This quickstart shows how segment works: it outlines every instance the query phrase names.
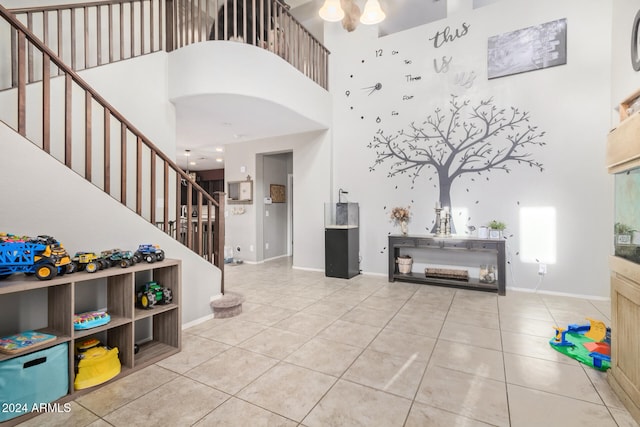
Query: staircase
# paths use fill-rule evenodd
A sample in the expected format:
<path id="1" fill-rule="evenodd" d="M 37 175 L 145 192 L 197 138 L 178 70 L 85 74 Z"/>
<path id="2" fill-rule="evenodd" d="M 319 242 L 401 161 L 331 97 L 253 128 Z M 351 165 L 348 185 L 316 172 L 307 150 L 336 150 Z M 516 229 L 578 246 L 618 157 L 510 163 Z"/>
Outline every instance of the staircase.
<path id="1" fill-rule="evenodd" d="M 111 105 L 11 13 L 0 5 L 1 29 L 11 35 L 1 40 L 10 40 L 3 52 L 10 52 L 10 70 L 0 70 L 4 82 L 9 81 L 0 94 L 4 101 L 13 99 L 16 104 L 10 109 L 6 108 L 8 103 L 4 102 L 2 120 L 17 133 L 31 142 L 148 222 L 160 229 L 223 271 L 224 223 L 224 198 L 220 192 L 215 199 L 206 192 L 128 120 Z M 187 187 L 186 220 L 181 221 L 181 207 L 180 198 L 182 185 Z M 203 206 L 196 222 L 191 220 L 192 205 Z M 224 280 L 221 276 L 221 293 L 224 293 Z M 62 196 L 65 189 L 57 189 Z"/>
<path id="2" fill-rule="evenodd" d="M 270 51 L 284 59 L 323 88 L 327 89 L 328 51 L 289 14 L 286 6 L 276 0 L 112 0 L 89 3 L 8 10 L 0 7 L 0 98 L 12 100 L 13 108 L 0 108 L 0 119 L 22 136 L 151 224 L 219 268 L 221 272 L 221 293 L 224 294 L 224 197 L 220 192 L 213 197 L 205 191 L 169 157 L 83 79 L 77 72 L 161 51 L 168 52 L 190 44 L 212 40 L 239 40 Z M 181 187 L 187 187 L 186 215 L 181 204 Z M 191 221 L 193 205 L 202 206 L 196 221 Z M 218 306 L 228 304 L 225 298 Z"/>

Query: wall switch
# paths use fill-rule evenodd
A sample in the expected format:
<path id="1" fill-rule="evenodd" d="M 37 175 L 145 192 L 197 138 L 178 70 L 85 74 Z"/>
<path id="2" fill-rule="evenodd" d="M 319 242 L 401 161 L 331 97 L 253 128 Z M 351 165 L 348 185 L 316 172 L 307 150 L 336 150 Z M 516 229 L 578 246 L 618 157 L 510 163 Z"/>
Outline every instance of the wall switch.
<path id="1" fill-rule="evenodd" d="M 540 263 L 539 266 L 538 274 L 541 275 L 545 275 L 547 272 L 547 265 L 545 264 Z"/>
<path id="2" fill-rule="evenodd" d="M 265 249 L 268 250 L 269 248 L 269 243 L 265 243 Z"/>
<path id="3" fill-rule="evenodd" d="M 265 210 L 265 216 L 268 217 L 269 217 L 269 210 Z"/>
<path id="4" fill-rule="evenodd" d="M 253 252 L 254 251 L 254 247 L 255 246 L 251 245 L 249 247 L 250 252 Z"/>

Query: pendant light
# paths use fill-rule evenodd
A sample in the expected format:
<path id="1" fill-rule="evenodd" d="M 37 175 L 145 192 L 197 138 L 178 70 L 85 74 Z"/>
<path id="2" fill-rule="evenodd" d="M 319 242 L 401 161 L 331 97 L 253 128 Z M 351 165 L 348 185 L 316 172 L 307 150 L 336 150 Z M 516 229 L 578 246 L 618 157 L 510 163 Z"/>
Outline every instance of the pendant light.
<path id="1" fill-rule="evenodd" d="M 381 22 L 385 19 L 386 15 L 381 8 L 378 0 L 367 0 L 365 5 L 364 10 L 360 18 L 360 22 L 367 25 L 371 25 L 376 24 Z"/>
<path id="2" fill-rule="evenodd" d="M 340 0 L 325 0 L 325 2 L 319 11 L 320 17 L 326 21 L 331 22 L 336 22 L 342 20 L 344 17 L 344 12 L 341 7 Z"/>

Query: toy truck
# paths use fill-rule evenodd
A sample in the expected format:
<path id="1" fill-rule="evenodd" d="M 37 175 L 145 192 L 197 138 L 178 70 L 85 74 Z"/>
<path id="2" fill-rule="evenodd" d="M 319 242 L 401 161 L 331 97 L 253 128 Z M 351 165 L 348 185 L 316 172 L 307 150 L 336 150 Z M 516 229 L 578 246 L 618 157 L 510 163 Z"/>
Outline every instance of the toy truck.
<path id="1" fill-rule="evenodd" d="M 149 281 L 139 291 L 137 294 L 137 305 L 142 308 L 149 309 L 158 304 L 168 304 L 173 300 L 172 290 L 161 286 L 156 281 Z"/>
<path id="2" fill-rule="evenodd" d="M 12 274 L 20 272 L 24 273 L 28 275 L 34 274 L 39 280 L 47 280 L 51 279 L 57 275 L 61 275 L 67 272 L 71 259 L 66 251 L 58 241 L 49 236 L 39 236 L 35 238 L 11 239 L 0 238 L 0 279 L 4 279 Z"/>
<path id="3" fill-rule="evenodd" d="M 144 260 L 149 263 L 151 263 L 164 260 L 165 256 L 164 251 L 160 249 L 159 245 L 145 244 L 141 244 L 138 248 L 134 255 L 134 259 L 138 262 Z"/>
<path id="4" fill-rule="evenodd" d="M 118 249 L 112 249 L 101 252 L 101 257 L 109 262 L 111 267 L 112 266 L 118 265 L 123 268 L 128 267 L 132 265 L 136 262 L 132 251 L 125 251 Z"/>
<path id="5" fill-rule="evenodd" d="M 73 258 L 73 263 L 76 271 L 85 271 L 89 273 L 93 273 L 101 269 L 108 267 L 108 263 L 107 263 L 102 259 L 98 257 L 95 253 L 91 252 L 77 252 Z"/>

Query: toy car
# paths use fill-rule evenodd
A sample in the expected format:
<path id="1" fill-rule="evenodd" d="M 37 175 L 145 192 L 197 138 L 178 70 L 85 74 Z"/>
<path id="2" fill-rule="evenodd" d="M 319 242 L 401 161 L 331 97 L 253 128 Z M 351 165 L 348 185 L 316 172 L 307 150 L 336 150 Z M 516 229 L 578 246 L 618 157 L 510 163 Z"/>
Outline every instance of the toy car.
<path id="1" fill-rule="evenodd" d="M 138 291 L 136 300 L 138 306 L 145 309 L 149 309 L 158 304 L 169 304 L 173 299 L 173 297 L 171 289 L 160 286 L 157 282 L 153 281 L 148 282 Z"/>
<path id="2" fill-rule="evenodd" d="M 134 259 L 138 262 L 144 260 L 149 263 L 151 263 L 164 260 L 165 256 L 164 251 L 160 249 L 159 245 L 145 244 L 141 244 L 138 248 L 134 255 Z"/>
<path id="3" fill-rule="evenodd" d="M 112 249 L 110 250 L 106 250 L 101 252 L 101 257 L 109 262 L 110 266 L 118 265 L 123 268 L 128 267 L 132 265 L 136 262 L 134 255 L 132 251 L 125 251 L 118 249 Z"/>
<path id="4" fill-rule="evenodd" d="M 109 266 L 107 262 L 99 257 L 93 252 L 77 252 L 74 256 L 72 260 L 75 267 L 73 271 L 86 271 L 89 273 L 93 273 L 101 269 L 107 268 Z"/>
<path id="5" fill-rule="evenodd" d="M 34 275 L 40 280 L 48 280 L 58 275 L 65 274 L 68 270 L 69 265 L 72 261 L 65 249 L 57 240 L 49 236 L 38 236 L 34 238 L 25 237 L 21 238 L 3 232 L 0 241 L 0 279 L 4 279 L 14 273 L 22 272 L 28 275 Z"/>

